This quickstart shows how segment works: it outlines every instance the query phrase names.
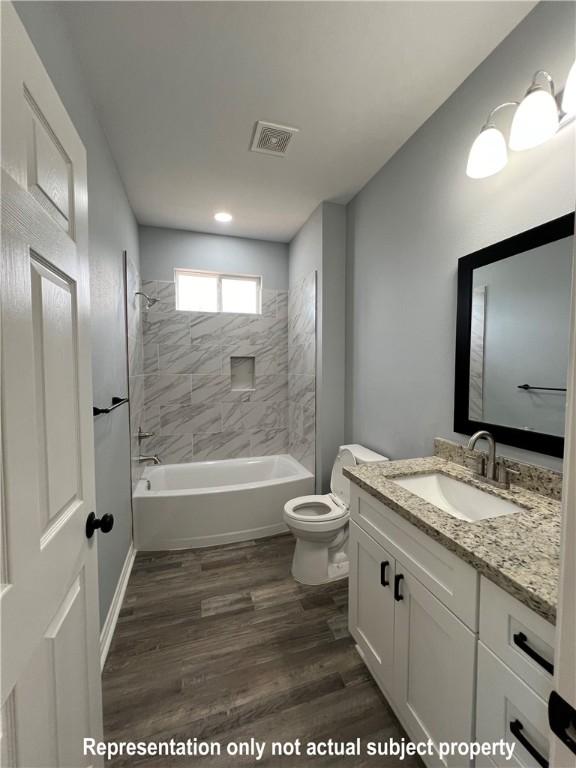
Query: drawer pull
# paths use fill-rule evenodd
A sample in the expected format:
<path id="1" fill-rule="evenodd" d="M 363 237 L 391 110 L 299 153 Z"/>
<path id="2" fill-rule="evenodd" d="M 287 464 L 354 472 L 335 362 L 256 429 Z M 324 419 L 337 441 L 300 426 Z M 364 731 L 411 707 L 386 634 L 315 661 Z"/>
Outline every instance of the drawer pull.
<path id="1" fill-rule="evenodd" d="M 389 561 L 382 561 L 381 564 L 380 574 L 381 584 L 383 587 L 387 587 L 390 583 L 387 577 L 387 572 L 389 565 Z"/>
<path id="2" fill-rule="evenodd" d="M 576 739 L 573 737 L 576 732 L 576 710 L 554 690 L 550 695 L 548 706 L 548 712 L 549 724 L 553 732 L 563 743 L 563 744 L 576 755 Z"/>
<path id="3" fill-rule="evenodd" d="M 554 672 L 554 665 L 543 657 L 534 649 L 529 645 L 527 636 L 521 632 L 513 634 L 513 641 L 522 651 L 552 675 Z"/>
<path id="4" fill-rule="evenodd" d="M 549 762 L 530 742 L 522 733 L 524 726 L 517 718 L 513 721 L 511 721 L 509 725 L 510 731 L 518 741 L 542 768 L 549 768 Z"/>
<path id="5" fill-rule="evenodd" d="M 400 591 L 400 585 L 404 578 L 403 574 L 397 574 L 394 579 L 394 599 L 397 601 L 402 601 L 404 598 Z"/>

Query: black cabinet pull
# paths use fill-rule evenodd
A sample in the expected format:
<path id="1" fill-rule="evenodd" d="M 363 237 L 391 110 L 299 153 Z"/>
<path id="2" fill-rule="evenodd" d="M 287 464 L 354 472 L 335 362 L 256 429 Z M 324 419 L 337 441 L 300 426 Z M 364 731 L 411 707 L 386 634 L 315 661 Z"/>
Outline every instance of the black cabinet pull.
<path id="1" fill-rule="evenodd" d="M 91 512 L 86 521 L 85 531 L 88 539 L 92 538 L 96 530 L 100 529 L 102 533 L 107 533 L 111 531 L 114 525 L 114 516 L 108 513 L 103 515 L 102 518 L 96 518 L 95 512 Z"/>
<path id="2" fill-rule="evenodd" d="M 562 742 L 569 750 L 576 754 L 576 740 L 573 736 L 576 731 L 576 710 L 554 690 L 549 696 L 548 709 L 548 718 L 550 727 L 552 731 Z"/>
<path id="3" fill-rule="evenodd" d="M 534 649 L 529 645 L 527 636 L 521 632 L 513 634 L 513 641 L 522 651 L 552 675 L 554 674 L 554 665 L 543 657 Z"/>
<path id="4" fill-rule="evenodd" d="M 387 587 L 390 583 L 387 577 L 387 572 L 389 565 L 389 561 L 382 561 L 381 564 L 380 574 L 381 584 L 383 587 Z"/>
<path id="5" fill-rule="evenodd" d="M 549 762 L 530 742 L 522 733 L 524 726 L 517 718 L 516 720 L 510 722 L 509 727 L 511 732 L 518 741 L 542 768 L 549 768 Z"/>
<path id="6" fill-rule="evenodd" d="M 397 574 L 394 579 L 394 599 L 397 601 L 402 601 L 404 598 L 400 591 L 400 585 L 404 578 L 403 574 Z"/>

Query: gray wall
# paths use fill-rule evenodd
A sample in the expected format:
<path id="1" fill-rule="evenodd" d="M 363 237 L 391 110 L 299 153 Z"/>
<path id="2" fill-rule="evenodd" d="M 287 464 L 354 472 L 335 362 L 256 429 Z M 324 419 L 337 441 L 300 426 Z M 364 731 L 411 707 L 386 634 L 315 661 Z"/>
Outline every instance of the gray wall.
<path id="1" fill-rule="evenodd" d="M 139 228 L 141 276 L 142 280 L 174 281 L 174 268 L 188 268 L 201 270 L 262 275 L 264 289 L 288 290 L 288 244 L 275 242 L 206 234 L 166 228 L 142 226 Z"/>
<path id="2" fill-rule="evenodd" d="M 55 3 L 41 2 L 16 3 L 16 8 L 86 148 L 88 169 L 89 221 L 93 382 L 95 404 L 108 404 L 113 395 L 125 395 L 127 391 L 127 373 L 122 250 L 128 250 L 133 259 L 137 259 L 138 247 L 137 227 L 121 181 L 80 72 L 79 64 L 71 47 L 69 35 Z M 111 534 L 98 536 L 101 625 L 105 620 L 131 540 L 132 533 L 128 409 L 124 407 L 107 416 L 95 418 L 96 503 L 98 515 L 114 513 L 115 525 Z"/>
<path id="3" fill-rule="evenodd" d="M 305 277 L 291 282 L 288 299 L 288 411 L 289 453 L 312 473 L 316 473 L 317 462 L 316 453 L 316 379 L 317 369 L 316 354 L 317 337 L 316 333 L 317 291 L 317 270 L 311 270 Z"/>
<path id="4" fill-rule="evenodd" d="M 318 388 L 321 393 L 318 404 L 319 424 L 317 440 L 317 450 L 319 462 L 319 473 L 322 491 L 329 491 L 332 466 L 339 446 L 345 442 L 345 352 L 346 312 L 345 306 L 346 252 L 346 210 L 344 206 L 325 202 L 323 210 L 322 253 L 323 266 L 321 281 L 322 311 L 322 334 L 318 366 Z"/>
<path id="5" fill-rule="evenodd" d="M 306 277 L 311 271 L 317 270 L 319 278 L 322 271 L 322 232 L 323 204 L 321 204 L 314 211 L 290 243 L 289 248 L 289 277 L 290 285 L 294 285 L 300 280 Z"/>
<path id="6" fill-rule="evenodd" d="M 395 458 L 430 454 L 434 436 L 463 439 L 452 432 L 453 386 L 457 258 L 564 214 L 574 209 L 574 125 L 537 149 L 511 155 L 510 162 L 500 174 L 485 180 L 471 180 L 464 175 L 468 150 L 491 108 L 502 102 L 522 97 L 535 70 L 545 66 L 563 83 L 574 57 L 575 4 L 549 1 L 538 6 L 358 194 L 348 207 L 347 322 L 347 437 Z M 503 451 L 509 455 L 560 468 L 559 460 L 510 448 Z"/>
<path id="7" fill-rule="evenodd" d="M 317 273 L 317 331 L 316 365 L 317 385 L 316 410 L 316 468 L 318 489 L 324 492 L 329 490 L 331 469 L 339 446 L 345 441 L 345 373 L 346 293 L 345 289 L 346 271 L 346 210 L 344 206 L 332 203 L 322 203 L 312 214 L 290 244 L 290 287 L 294 286 L 314 269 Z"/>
<path id="8" fill-rule="evenodd" d="M 569 237 L 474 270 L 474 286 L 486 286 L 484 353 L 483 421 L 562 436 L 564 432 L 566 393 L 538 391 L 530 392 L 518 389 L 518 385 L 528 383 L 534 386 L 566 387 L 569 346 L 571 283 L 574 238 Z"/>

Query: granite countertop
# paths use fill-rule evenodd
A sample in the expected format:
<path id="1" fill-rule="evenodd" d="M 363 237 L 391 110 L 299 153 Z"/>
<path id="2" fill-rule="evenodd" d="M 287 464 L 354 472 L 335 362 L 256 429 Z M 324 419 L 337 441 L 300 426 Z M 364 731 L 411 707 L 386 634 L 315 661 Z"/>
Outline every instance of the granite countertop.
<path id="1" fill-rule="evenodd" d="M 440 457 L 439 456 L 361 465 L 344 469 L 344 475 L 357 485 L 472 566 L 487 578 L 535 611 L 549 622 L 555 623 L 559 574 L 561 511 L 559 501 L 512 485 L 511 490 L 502 490 L 476 479 L 470 470 Z M 394 478 L 426 474 L 439 472 L 522 506 L 524 511 L 509 515 L 473 522 L 457 519 L 394 483 Z"/>

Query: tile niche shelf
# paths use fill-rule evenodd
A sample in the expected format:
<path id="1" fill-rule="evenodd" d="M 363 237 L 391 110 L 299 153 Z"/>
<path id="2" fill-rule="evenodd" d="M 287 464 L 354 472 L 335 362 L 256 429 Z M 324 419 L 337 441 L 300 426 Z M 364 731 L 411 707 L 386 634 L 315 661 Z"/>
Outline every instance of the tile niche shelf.
<path id="1" fill-rule="evenodd" d="M 255 356 L 232 356 L 230 359 L 231 383 L 231 391 L 247 392 L 255 390 Z"/>

